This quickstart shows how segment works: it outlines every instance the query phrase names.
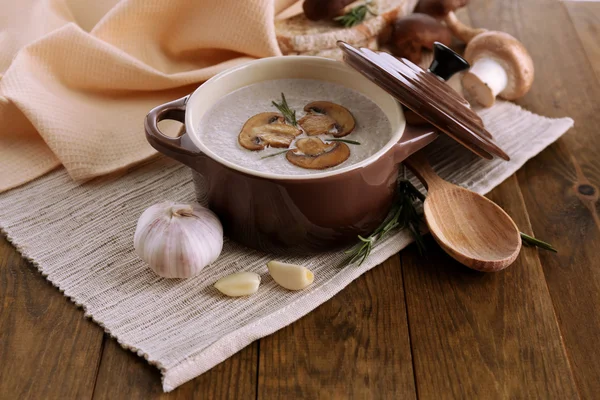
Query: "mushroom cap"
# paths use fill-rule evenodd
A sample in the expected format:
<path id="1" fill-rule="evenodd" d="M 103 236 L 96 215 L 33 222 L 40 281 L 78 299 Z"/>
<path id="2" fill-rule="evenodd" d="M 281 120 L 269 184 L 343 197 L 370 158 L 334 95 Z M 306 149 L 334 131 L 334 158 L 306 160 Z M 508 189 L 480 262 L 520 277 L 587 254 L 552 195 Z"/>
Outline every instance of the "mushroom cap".
<path id="1" fill-rule="evenodd" d="M 324 169 L 336 166 L 347 160 L 350 155 L 350 148 L 343 142 L 324 143 L 321 139 L 314 137 L 300 139 L 296 141 L 296 149 L 289 150 L 286 154 L 288 161 L 297 166 L 308 169 Z"/>
<path id="2" fill-rule="evenodd" d="M 302 134 L 301 130 L 285 123 L 284 115 L 274 112 L 265 112 L 254 115 L 246 121 L 239 134 L 238 141 L 242 147 L 252 151 L 261 150 L 268 146 L 279 148 L 287 148 L 297 135 Z"/>
<path id="3" fill-rule="evenodd" d="M 355 127 L 355 119 L 349 110 L 338 104 L 326 101 L 314 101 L 305 105 L 304 110 L 305 111 L 317 116 L 324 116 L 329 117 L 334 120 L 334 125 L 330 129 L 335 127 L 338 131 L 332 134 L 336 138 L 343 137 L 351 133 Z M 328 132 L 317 133 L 315 128 L 314 133 L 306 128 L 307 123 L 312 122 L 326 123 L 328 120 L 324 118 L 316 119 L 314 121 L 310 118 L 304 117 L 303 120 L 306 118 L 302 127 L 306 130 L 308 135 L 315 135 Z"/>
<path id="4" fill-rule="evenodd" d="M 437 18 L 442 18 L 452 11 L 465 6 L 468 4 L 469 0 L 420 0 L 415 10 L 416 13 L 422 13 L 430 15 Z"/>
<path id="5" fill-rule="evenodd" d="M 432 50 L 434 42 L 440 42 L 448 46 L 451 44 L 452 35 L 450 31 L 447 27 L 431 16 L 426 14 L 416 13 L 397 19 L 394 24 L 394 31 L 392 41 L 395 47 L 394 55 L 406 58 L 415 63 L 420 63 L 422 54 L 422 48 Z"/>
<path id="6" fill-rule="evenodd" d="M 467 61 L 472 65 L 479 59 L 484 58 L 490 58 L 499 63 L 507 73 L 508 81 L 505 89 L 498 95 L 507 100 L 514 100 L 521 97 L 527 93 L 531 87 L 534 79 L 534 68 L 533 61 L 526 48 L 515 38 L 509 34 L 503 32 L 493 31 L 489 31 L 478 35 L 470 41 L 466 48 L 464 56 Z"/>
<path id="7" fill-rule="evenodd" d="M 353 2 L 355 0 L 305 0 L 303 4 L 303 9 L 306 17 L 310 20 L 316 21 L 324 19 L 330 19 L 339 15 L 340 11 L 347 5 Z"/>
<path id="8" fill-rule="evenodd" d="M 331 117 L 327 115 L 319 114 L 315 114 L 309 113 L 299 120 L 298 123 L 304 130 L 307 135 L 310 136 L 325 134 L 329 133 L 334 128 L 336 124 L 336 120 Z"/>

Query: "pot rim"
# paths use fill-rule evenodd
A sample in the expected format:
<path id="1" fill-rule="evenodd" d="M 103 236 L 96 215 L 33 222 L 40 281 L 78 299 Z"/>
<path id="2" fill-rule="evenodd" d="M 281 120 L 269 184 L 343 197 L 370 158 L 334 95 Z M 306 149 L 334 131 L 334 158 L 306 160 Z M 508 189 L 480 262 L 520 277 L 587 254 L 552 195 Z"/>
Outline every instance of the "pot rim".
<path id="1" fill-rule="evenodd" d="M 323 57 L 311 56 L 278 56 L 253 60 L 228 69 L 212 77 L 190 94 L 186 102 L 185 123 L 186 132 L 195 146 L 204 154 L 215 161 L 231 169 L 253 176 L 276 180 L 308 180 L 324 178 L 341 174 L 365 167 L 376 161 L 393 148 L 401 139 L 405 129 L 406 123 L 402 108 L 395 98 L 367 78 L 344 63 Z M 248 80 L 254 69 L 277 68 L 285 71 L 291 68 L 300 69 L 301 64 L 320 67 L 323 72 L 334 69 L 341 75 L 351 75 L 353 84 L 349 85 L 342 82 L 326 79 L 321 76 L 315 76 L 305 79 L 315 79 L 328 81 L 346 86 L 358 91 L 372 101 L 384 111 L 392 127 L 392 133 L 387 143 L 373 155 L 359 162 L 337 170 L 298 175 L 287 175 L 253 170 L 234 163 L 218 155 L 203 143 L 197 130 L 203 113 L 199 116 L 193 111 L 203 108 L 208 109 L 224 96 L 242 87 L 270 79 L 258 79 L 234 88 L 226 93 L 211 101 L 208 106 L 203 107 L 199 106 L 205 99 L 205 95 L 216 89 L 225 82 L 233 80 L 236 76 L 243 76 Z M 360 85 L 369 89 L 371 95 L 355 88 Z M 286 79 L 284 78 L 270 78 L 274 79 Z M 376 99 L 372 93 L 376 93 Z"/>

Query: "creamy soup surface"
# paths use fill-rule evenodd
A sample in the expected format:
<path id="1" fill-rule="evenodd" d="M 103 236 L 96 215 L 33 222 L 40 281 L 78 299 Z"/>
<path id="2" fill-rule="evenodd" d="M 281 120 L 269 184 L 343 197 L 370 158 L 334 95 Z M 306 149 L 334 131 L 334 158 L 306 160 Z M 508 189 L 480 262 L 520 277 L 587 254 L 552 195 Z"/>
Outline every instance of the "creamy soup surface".
<path id="1" fill-rule="evenodd" d="M 280 175 L 305 175 L 325 172 L 344 168 L 364 160 L 379 151 L 391 138 L 391 125 L 386 115 L 377 105 L 364 95 L 354 90 L 334 83 L 316 80 L 300 79 L 284 79 L 260 82 L 239 89 L 222 98 L 202 117 L 199 128 L 200 138 L 205 145 L 219 156 L 235 164 L 252 170 Z M 360 142 L 360 145 L 348 144 L 351 152 L 350 157 L 339 165 L 322 170 L 312 170 L 299 167 L 289 162 L 284 153 L 272 157 L 262 158 L 268 155 L 281 152 L 286 149 L 268 147 L 263 150 L 253 151 L 243 148 L 238 141 L 238 136 L 244 124 L 250 117 L 263 112 L 279 112 L 271 101 L 281 102 L 281 93 L 284 93 L 289 107 L 296 112 L 296 117 L 298 121 L 307 113 L 303 111 L 305 105 L 313 101 L 329 101 L 346 107 L 352 114 L 356 122 L 355 129 L 342 139 Z M 332 134 L 313 136 L 320 138 L 324 141 L 329 138 L 334 138 Z M 295 140 L 308 137 L 303 133 Z M 295 147 L 293 142 L 289 148 Z"/>

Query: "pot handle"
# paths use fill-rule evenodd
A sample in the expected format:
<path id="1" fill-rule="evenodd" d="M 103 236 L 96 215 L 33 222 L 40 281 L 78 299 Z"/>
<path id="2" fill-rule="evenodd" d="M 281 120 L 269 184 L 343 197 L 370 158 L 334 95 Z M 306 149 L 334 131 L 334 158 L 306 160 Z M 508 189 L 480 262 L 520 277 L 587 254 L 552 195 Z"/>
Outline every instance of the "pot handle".
<path id="1" fill-rule="evenodd" d="M 147 140 L 151 146 L 160 152 L 168 156 L 189 166 L 191 166 L 198 157 L 203 155 L 193 144 L 186 133 L 178 137 L 170 137 L 163 134 L 158 127 L 158 122 L 168 119 L 178 121 L 185 124 L 185 119 L 186 105 L 190 95 L 181 98 L 158 106 L 152 109 L 147 115 L 145 119 L 145 131 Z"/>
<path id="2" fill-rule="evenodd" d="M 407 124 L 404 132 L 398 143 L 394 145 L 394 158 L 395 162 L 399 163 L 403 161 L 435 140 L 439 135 L 437 129 L 430 125 L 426 124 L 419 126 L 409 125 Z"/>

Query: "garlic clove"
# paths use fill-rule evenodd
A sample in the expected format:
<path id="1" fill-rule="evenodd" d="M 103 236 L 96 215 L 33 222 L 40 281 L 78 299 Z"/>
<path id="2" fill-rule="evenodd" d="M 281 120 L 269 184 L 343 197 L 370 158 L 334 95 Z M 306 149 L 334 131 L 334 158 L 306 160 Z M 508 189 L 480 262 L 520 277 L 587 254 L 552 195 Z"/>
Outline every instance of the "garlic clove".
<path id="1" fill-rule="evenodd" d="M 259 287 L 261 280 L 260 276 L 258 274 L 251 272 L 239 272 L 220 278 L 213 286 L 222 293 L 230 297 L 247 296 L 256 293 Z"/>
<path id="2" fill-rule="evenodd" d="M 302 290 L 314 282 L 314 274 L 308 269 L 302 266 L 275 261 L 271 261 L 266 264 L 270 274 L 275 281 L 281 286 L 289 290 Z"/>
<path id="3" fill-rule="evenodd" d="M 141 259 L 147 262 L 152 270 L 160 276 L 167 278 L 187 278 L 197 275 L 207 265 L 215 261 L 220 254 L 223 244 L 223 228 L 216 215 L 211 211 L 197 204 L 180 204 L 168 201 L 149 207 L 139 218 L 134 238 L 134 245 L 136 252 Z"/>

